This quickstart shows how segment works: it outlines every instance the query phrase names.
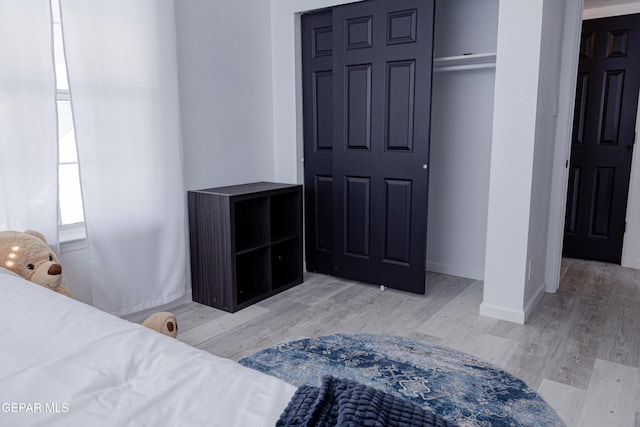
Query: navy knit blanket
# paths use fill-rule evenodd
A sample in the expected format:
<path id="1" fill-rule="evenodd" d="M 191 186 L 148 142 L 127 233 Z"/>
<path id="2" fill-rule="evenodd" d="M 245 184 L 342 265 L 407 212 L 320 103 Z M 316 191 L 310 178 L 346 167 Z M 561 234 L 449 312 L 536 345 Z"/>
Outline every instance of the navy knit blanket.
<path id="1" fill-rule="evenodd" d="M 452 427 L 456 426 L 437 415 L 412 403 L 392 395 L 354 381 L 325 376 L 320 387 L 306 386 L 301 386 L 294 395 L 275 426 L 282 427 L 303 426 L 307 427 L 350 426 L 410 427 L 417 426 Z"/>

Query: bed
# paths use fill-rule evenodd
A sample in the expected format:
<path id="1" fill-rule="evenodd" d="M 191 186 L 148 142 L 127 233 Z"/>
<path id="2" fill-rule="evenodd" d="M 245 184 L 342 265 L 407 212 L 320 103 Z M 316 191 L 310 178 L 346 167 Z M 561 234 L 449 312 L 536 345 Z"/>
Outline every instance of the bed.
<path id="1" fill-rule="evenodd" d="M 225 426 L 273 426 L 295 392 L 295 387 L 281 380 L 244 367 L 233 361 L 217 357 L 133 323 L 118 318 L 29 282 L 0 267 L 0 326 L 0 425 L 23 426 Z"/>

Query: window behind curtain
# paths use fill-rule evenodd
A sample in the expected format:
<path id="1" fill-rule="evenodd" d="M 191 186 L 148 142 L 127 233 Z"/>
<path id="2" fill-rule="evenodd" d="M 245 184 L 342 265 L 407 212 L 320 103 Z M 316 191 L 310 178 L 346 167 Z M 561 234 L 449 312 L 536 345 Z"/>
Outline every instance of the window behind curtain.
<path id="1" fill-rule="evenodd" d="M 59 160 L 58 174 L 59 178 L 59 212 L 60 224 L 63 229 L 73 227 L 84 222 L 83 208 L 74 127 L 65 58 L 59 0 L 51 0 L 53 20 L 55 65 L 56 73 L 56 86 L 58 118 Z"/>

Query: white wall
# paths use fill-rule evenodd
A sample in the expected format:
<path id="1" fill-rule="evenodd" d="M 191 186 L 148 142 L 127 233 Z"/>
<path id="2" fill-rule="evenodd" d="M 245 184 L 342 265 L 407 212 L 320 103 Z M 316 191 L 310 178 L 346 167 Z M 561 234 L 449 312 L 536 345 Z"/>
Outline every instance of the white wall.
<path id="1" fill-rule="evenodd" d="M 427 236 L 427 270 L 482 280 L 484 276 L 487 214 L 493 107 L 495 69 L 490 69 L 471 70 L 435 73 L 433 77 L 432 110 L 428 227 Z"/>
<path id="2" fill-rule="evenodd" d="M 271 65 L 270 8 L 269 2 L 262 0 L 236 0 L 227 2 L 202 0 L 175 1 L 181 117 L 184 152 L 184 173 L 185 185 L 188 190 L 274 179 L 273 109 Z"/>
<path id="3" fill-rule="evenodd" d="M 559 105 L 559 97 L 562 44 L 557 41 L 563 39 L 563 31 L 565 16 L 565 0 L 544 0 L 542 23 L 541 48 L 538 95 L 531 203 L 530 210 L 529 238 L 527 258 L 528 262 L 527 267 L 527 279 L 525 283 L 524 301 L 526 305 L 546 289 L 545 276 L 547 243 L 550 214 L 549 210 L 556 140 L 556 128 Z"/>
<path id="4" fill-rule="evenodd" d="M 484 298 L 480 308 L 481 314 L 524 323 L 524 286 L 527 279 L 527 262 L 535 138 L 542 22 L 543 0 L 531 0 L 526 2 L 500 1 L 493 130 L 486 251 Z"/>
<path id="5" fill-rule="evenodd" d="M 576 80 L 578 63 L 578 53 L 581 37 L 583 5 L 583 0 L 565 0 L 565 8 L 562 41 L 562 51 L 560 68 L 559 104 L 555 141 L 556 140 L 552 171 L 551 194 L 549 206 L 549 226 L 547 232 L 546 267 L 545 275 L 546 291 L 555 292 L 559 286 L 566 205 L 568 174 L 568 163 L 570 154 L 573 125 Z"/>
<path id="6" fill-rule="evenodd" d="M 570 140 L 580 24 L 579 12 L 582 7 L 582 0 L 539 0 L 522 3 L 500 2 L 500 17 L 494 119 L 494 134 L 492 154 L 484 299 L 480 309 L 481 314 L 523 323 L 534 306 L 538 296 L 547 288 L 552 291 L 557 287 L 560 261 L 561 236 L 566 190 L 566 160 Z"/>
<path id="7" fill-rule="evenodd" d="M 638 135 L 640 135 L 640 108 L 638 108 L 636 120 L 636 140 L 633 147 L 633 153 L 630 177 L 630 182 L 628 196 L 628 205 L 626 215 L 627 229 L 624 238 L 621 265 L 627 267 L 640 269 L 640 147 L 640 143 L 638 143 Z M 640 99 L 638 104 L 640 107 Z"/>

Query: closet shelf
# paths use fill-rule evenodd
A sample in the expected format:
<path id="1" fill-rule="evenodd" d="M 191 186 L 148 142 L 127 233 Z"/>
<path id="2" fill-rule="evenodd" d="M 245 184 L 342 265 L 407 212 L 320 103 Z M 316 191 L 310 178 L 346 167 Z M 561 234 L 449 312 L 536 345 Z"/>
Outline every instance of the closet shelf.
<path id="1" fill-rule="evenodd" d="M 496 63 L 496 53 L 482 53 L 480 54 L 474 54 L 443 57 L 436 57 L 433 62 L 434 72 L 439 72 L 461 70 L 467 70 L 489 68 L 494 68 Z"/>

